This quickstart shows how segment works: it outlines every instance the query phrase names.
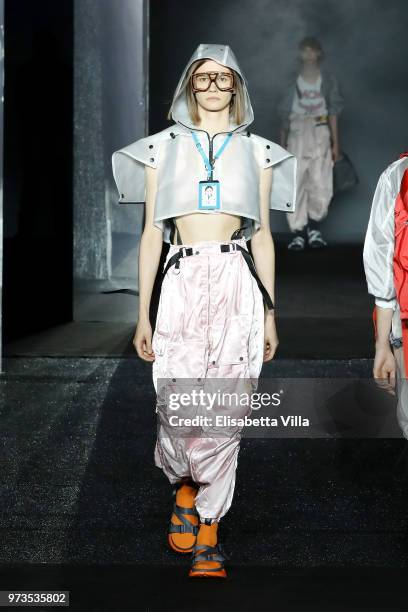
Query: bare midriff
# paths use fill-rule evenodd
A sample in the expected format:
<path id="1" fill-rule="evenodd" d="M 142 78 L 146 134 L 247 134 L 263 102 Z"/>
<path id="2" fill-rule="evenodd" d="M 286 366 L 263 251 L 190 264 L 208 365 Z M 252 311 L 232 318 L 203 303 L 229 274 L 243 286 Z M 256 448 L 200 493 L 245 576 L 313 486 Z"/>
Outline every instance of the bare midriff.
<path id="1" fill-rule="evenodd" d="M 211 240 L 224 241 L 230 240 L 232 233 L 241 227 L 241 217 L 227 213 L 216 213 L 212 214 L 204 213 L 194 213 L 180 216 L 175 219 L 176 226 L 179 232 L 180 238 L 183 244 L 194 244 L 198 242 Z M 175 234 L 173 244 L 177 244 L 177 237 Z"/>

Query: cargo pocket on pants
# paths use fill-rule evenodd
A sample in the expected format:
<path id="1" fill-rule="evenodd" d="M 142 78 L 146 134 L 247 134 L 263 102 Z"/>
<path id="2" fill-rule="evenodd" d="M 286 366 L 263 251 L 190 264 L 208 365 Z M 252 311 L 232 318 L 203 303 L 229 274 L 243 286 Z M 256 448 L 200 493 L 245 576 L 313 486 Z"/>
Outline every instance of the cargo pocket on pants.
<path id="1" fill-rule="evenodd" d="M 224 328 L 219 333 L 213 334 L 213 344 L 208 367 L 209 378 L 214 383 L 211 389 L 212 393 L 220 392 L 220 398 L 213 410 L 219 415 L 226 415 L 237 418 L 245 416 L 248 412 L 248 397 L 252 390 L 249 374 L 249 356 L 248 352 L 249 330 L 249 316 L 241 315 L 226 320 Z M 207 379 L 207 387 L 209 382 Z"/>
<path id="2" fill-rule="evenodd" d="M 169 342 L 167 347 L 166 398 L 167 412 L 168 416 L 175 415 L 181 419 L 192 419 L 201 413 L 203 409 L 203 403 L 200 398 L 204 383 L 206 371 L 205 358 L 206 347 L 203 343 L 191 342 Z M 174 435 L 192 437 L 199 435 L 199 428 L 188 426 L 173 428 Z"/>
<path id="3" fill-rule="evenodd" d="M 225 326 L 218 332 L 213 331 L 213 344 L 210 356 L 210 366 L 220 367 L 231 366 L 248 366 L 248 340 L 249 336 L 248 327 L 248 317 L 244 315 L 226 320 Z M 237 368 L 232 368 L 233 371 L 237 371 Z"/>

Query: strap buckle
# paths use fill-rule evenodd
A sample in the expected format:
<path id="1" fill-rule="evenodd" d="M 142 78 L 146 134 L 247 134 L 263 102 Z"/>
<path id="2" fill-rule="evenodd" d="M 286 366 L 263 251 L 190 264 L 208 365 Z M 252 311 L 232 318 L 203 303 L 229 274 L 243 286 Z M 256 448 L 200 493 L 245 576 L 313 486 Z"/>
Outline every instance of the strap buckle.
<path id="1" fill-rule="evenodd" d="M 237 246 L 236 243 L 229 243 L 225 244 L 221 244 L 220 247 L 221 252 L 233 252 L 237 250 Z"/>
<path id="2" fill-rule="evenodd" d="M 175 274 L 179 274 L 180 272 L 180 259 L 184 257 L 189 256 L 193 254 L 193 248 L 189 247 L 181 247 L 178 251 L 176 260 L 173 272 Z"/>
<path id="3" fill-rule="evenodd" d="M 189 256 L 193 254 L 193 249 L 190 247 L 183 247 L 179 249 L 179 253 L 181 253 L 181 257 Z"/>

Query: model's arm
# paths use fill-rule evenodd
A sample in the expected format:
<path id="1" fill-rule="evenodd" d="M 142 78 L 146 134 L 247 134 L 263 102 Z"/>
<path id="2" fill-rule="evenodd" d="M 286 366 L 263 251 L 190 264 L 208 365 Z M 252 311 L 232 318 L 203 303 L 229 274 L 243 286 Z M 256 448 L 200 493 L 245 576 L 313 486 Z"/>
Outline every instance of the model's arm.
<path id="1" fill-rule="evenodd" d="M 338 133 L 338 120 L 337 115 L 329 115 L 329 122 L 331 135 L 332 145 L 332 155 L 334 163 L 339 160 L 340 154 L 340 149 Z"/>
<path id="2" fill-rule="evenodd" d="M 391 378 L 390 379 L 391 384 L 393 384 L 395 379 L 395 360 L 390 348 L 389 339 L 389 335 L 391 330 L 393 310 L 389 308 L 383 308 L 376 305 L 376 328 L 377 330 L 375 346 L 375 355 L 373 371 L 374 378 L 385 379 Z"/>
<path id="3" fill-rule="evenodd" d="M 271 297 L 273 303 L 275 303 L 275 294 L 274 290 L 275 280 L 275 250 L 270 228 L 270 219 L 269 215 L 270 207 L 270 196 L 272 181 L 272 167 L 261 169 L 260 184 L 260 227 L 251 240 L 251 248 L 256 269 L 260 279 Z M 265 310 L 265 330 L 264 353 L 264 361 L 268 361 L 272 359 L 276 351 L 278 345 L 278 341 L 275 324 L 275 315 L 274 310 L 268 310 L 264 304 Z"/>
<path id="4" fill-rule="evenodd" d="M 291 76 L 284 85 L 282 89 L 282 95 L 281 95 L 277 105 L 277 112 L 280 123 L 280 136 L 279 141 L 281 146 L 286 149 L 287 147 L 288 136 L 290 123 L 289 118 L 293 101 L 294 90 L 293 80 Z"/>
<path id="5" fill-rule="evenodd" d="M 337 79 L 333 74 L 328 77 L 328 95 L 326 100 L 329 118 L 329 125 L 331 133 L 332 147 L 332 156 L 334 162 L 338 161 L 340 154 L 340 147 L 338 129 L 338 115 L 342 112 L 344 105 L 344 99 Z"/>
<path id="6" fill-rule="evenodd" d="M 375 353 L 373 372 L 374 377 L 385 379 L 389 377 L 391 383 L 395 378 L 395 360 L 389 342 L 389 336 L 391 329 L 393 313 L 396 306 L 396 297 L 393 278 L 394 228 L 394 202 L 389 181 L 385 173 L 380 176 L 374 195 L 364 244 L 363 259 L 369 293 L 375 297 L 376 319 L 376 328 Z"/>
<path id="7" fill-rule="evenodd" d="M 152 337 L 152 331 L 149 316 L 149 310 L 153 287 L 157 272 L 160 259 L 163 241 L 163 236 L 162 231 L 153 225 L 154 211 L 154 205 L 157 187 L 157 170 L 147 166 L 145 167 L 146 179 L 146 205 L 145 224 L 140 242 L 139 259 L 139 315 L 134 339 L 133 343 L 139 356 L 146 361 L 154 361 L 154 356 L 151 345 Z"/>
<path id="8" fill-rule="evenodd" d="M 281 128 L 280 131 L 280 145 L 284 148 L 286 149 L 287 148 L 288 130 Z"/>

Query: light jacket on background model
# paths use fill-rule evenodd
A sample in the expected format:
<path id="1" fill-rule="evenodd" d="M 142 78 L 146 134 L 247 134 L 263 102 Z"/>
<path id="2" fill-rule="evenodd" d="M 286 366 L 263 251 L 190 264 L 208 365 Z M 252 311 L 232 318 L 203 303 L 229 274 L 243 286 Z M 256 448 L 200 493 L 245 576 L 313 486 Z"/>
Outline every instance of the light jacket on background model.
<path id="1" fill-rule="evenodd" d="M 325 68 L 320 68 L 321 78 L 321 93 L 325 99 L 328 115 L 338 115 L 342 112 L 344 105 L 344 99 L 342 94 L 336 76 Z M 281 129 L 288 131 L 290 126 L 290 117 L 292 110 L 293 101 L 296 94 L 296 87 L 298 72 L 294 71 L 288 79 L 282 93 L 278 106 L 278 111 L 281 123 Z"/>

